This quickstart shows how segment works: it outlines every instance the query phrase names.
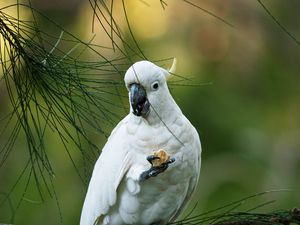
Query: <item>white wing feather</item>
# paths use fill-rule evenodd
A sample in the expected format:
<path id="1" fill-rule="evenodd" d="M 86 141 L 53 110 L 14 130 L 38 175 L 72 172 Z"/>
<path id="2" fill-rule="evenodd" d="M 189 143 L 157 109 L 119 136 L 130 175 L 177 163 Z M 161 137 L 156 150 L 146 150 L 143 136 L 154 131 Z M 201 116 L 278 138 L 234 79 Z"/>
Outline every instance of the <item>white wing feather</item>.
<path id="1" fill-rule="evenodd" d="M 195 189 L 196 189 L 200 173 L 199 172 L 198 176 L 192 177 L 189 181 L 188 189 L 185 197 L 183 202 L 180 206 L 176 211 L 172 217 L 169 222 L 173 222 L 181 213 L 185 208 Z M 197 161 L 198 165 L 197 166 L 197 171 L 201 172 L 200 171 L 201 163 L 201 152 L 202 150 L 200 141 L 199 136 L 195 128 L 191 125 L 193 127 L 190 129 L 194 130 L 191 132 L 193 132 L 192 136 L 194 141 L 192 147 L 194 149 L 198 150 L 199 152 L 199 157 Z"/>
<path id="2" fill-rule="evenodd" d="M 112 132 L 107 142 L 104 147 L 100 156 L 95 165 L 85 200 L 83 207 L 81 216 L 80 225 L 93 225 L 98 218 L 102 215 L 107 214 L 110 208 L 116 203 L 117 197 L 117 189 L 121 181 L 128 169 L 130 164 L 129 160 L 128 153 L 125 143 L 124 137 L 126 137 L 126 125 L 128 117 L 125 117 L 117 126 Z"/>

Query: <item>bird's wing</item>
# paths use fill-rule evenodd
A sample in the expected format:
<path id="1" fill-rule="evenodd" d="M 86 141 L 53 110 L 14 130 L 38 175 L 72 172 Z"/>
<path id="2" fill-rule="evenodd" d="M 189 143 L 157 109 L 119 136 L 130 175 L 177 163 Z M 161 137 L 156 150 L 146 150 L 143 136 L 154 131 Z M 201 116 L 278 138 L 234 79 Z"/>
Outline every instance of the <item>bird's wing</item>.
<path id="1" fill-rule="evenodd" d="M 95 224 L 95 221 L 99 219 L 101 215 L 107 214 L 110 208 L 116 203 L 117 197 L 117 189 L 121 181 L 125 174 L 128 170 L 130 163 L 125 143 L 126 138 L 126 124 L 128 119 L 126 116 L 117 126 L 112 132 L 107 142 L 104 147 L 100 156 L 95 165 L 94 169 L 89 185 L 87 193 L 83 207 L 81 216 L 80 225 L 91 225 Z"/>
<path id="2" fill-rule="evenodd" d="M 193 193 L 196 188 L 198 181 L 200 173 L 201 161 L 201 150 L 202 152 L 200 140 L 197 132 L 195 128 L 193 126 L 192 129 L 193 134 L 192 134 L 194 142 L 193 140 L 192 148 L 196 151 L 199 151 L 199 158 L 197 159 L 198 163 L 198 164 L 196 167 L 198 172 L 197 176 L 193 177 L 191 177 L 188 183 L 188 188 L 182 204 L 180 206 L 175 212 L 171 218 L 169 222 L 173 222 L 180 214 L 185 208 L 185 207 Z"/>
<path id="3" fill-rule="evenodd" d="M 188 189 L 185 197 L 183 202 L 180 206 L 175 212 L 169 221 L 170 223 L 174 222 L 174 220 L 178 218 L 178 217 L 185 208 L 185 207 L 194 191 L 196 187 L 197 179 L 195 178 L 191 178 L 188 185 Z"/>

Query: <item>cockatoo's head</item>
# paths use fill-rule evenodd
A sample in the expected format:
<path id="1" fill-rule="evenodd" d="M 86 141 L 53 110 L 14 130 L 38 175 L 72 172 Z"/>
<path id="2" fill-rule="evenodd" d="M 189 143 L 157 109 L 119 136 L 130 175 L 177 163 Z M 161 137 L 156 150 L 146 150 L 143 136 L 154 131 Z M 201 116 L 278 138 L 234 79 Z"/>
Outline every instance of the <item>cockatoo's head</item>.
<path id="1" fill-rule="evenodd" d="M 174 59 L 173 65 L 169 71 L 158 66 L 148 61 L 143 61 L 137 62 L 130 67 L 127 71 L 124 78 L 126 86 L 129 92 L 129 97 L 131 108 L 132 113 L 137 116 L 141 116 L 145 118 L 154 110 L 157 111 L 165 107 L 169 99 L 173 100 L 170 94 L 167 86 L 166 79 L 175 69 L 176 60 Z"/>

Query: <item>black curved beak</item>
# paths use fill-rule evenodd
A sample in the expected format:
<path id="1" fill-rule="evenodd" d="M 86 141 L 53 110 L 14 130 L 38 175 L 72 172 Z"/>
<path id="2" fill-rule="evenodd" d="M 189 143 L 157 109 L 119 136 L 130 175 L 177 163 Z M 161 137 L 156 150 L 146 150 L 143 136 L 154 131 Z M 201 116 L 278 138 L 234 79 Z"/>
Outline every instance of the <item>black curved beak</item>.
<path id="1" fill-rule="evenodd" d="M 149 111 L 150 106 L 149 102 L 147 98 L 147 95 L 145 89 L 139 84 L 135 83 L 130 86 L 130 98 L 131 106 L 133 110 L 133 114 L 137 116 L 146 116 Z"/>

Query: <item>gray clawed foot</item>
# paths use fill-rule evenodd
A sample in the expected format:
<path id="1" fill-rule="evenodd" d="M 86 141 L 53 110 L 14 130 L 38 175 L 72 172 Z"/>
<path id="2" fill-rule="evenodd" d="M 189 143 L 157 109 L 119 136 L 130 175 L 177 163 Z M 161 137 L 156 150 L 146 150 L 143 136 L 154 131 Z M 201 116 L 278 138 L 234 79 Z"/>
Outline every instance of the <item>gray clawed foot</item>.
<path id="1" fill-rule="evenodd" d="M 160 157 L 153 155 L 148 155 L 150 156 L 146 156 L 148 157 L 146 158 L 148 162 L 152 165 L 153 165 L 153 161 L 157 159 L 160 159 Z"/>
<path id="2" fill-rule="evenodd" d="M 175 162 L 175 158 L 171 158 L 167 160 L 168 161 L 162 163 L 161 165 L 157 166 L 153 166 L 153 161 L 157 159 L 160 159 L 160 157 L 152 155 L 151 155 L 147 157 L 147 159 L 151 165 L 152 165 L 150 169 L 143 172 L 140 176 L 140 181 L 144 181 L 152 177 L 154 177 L 163 172 L 170 166 L 168 165 Z"/>

